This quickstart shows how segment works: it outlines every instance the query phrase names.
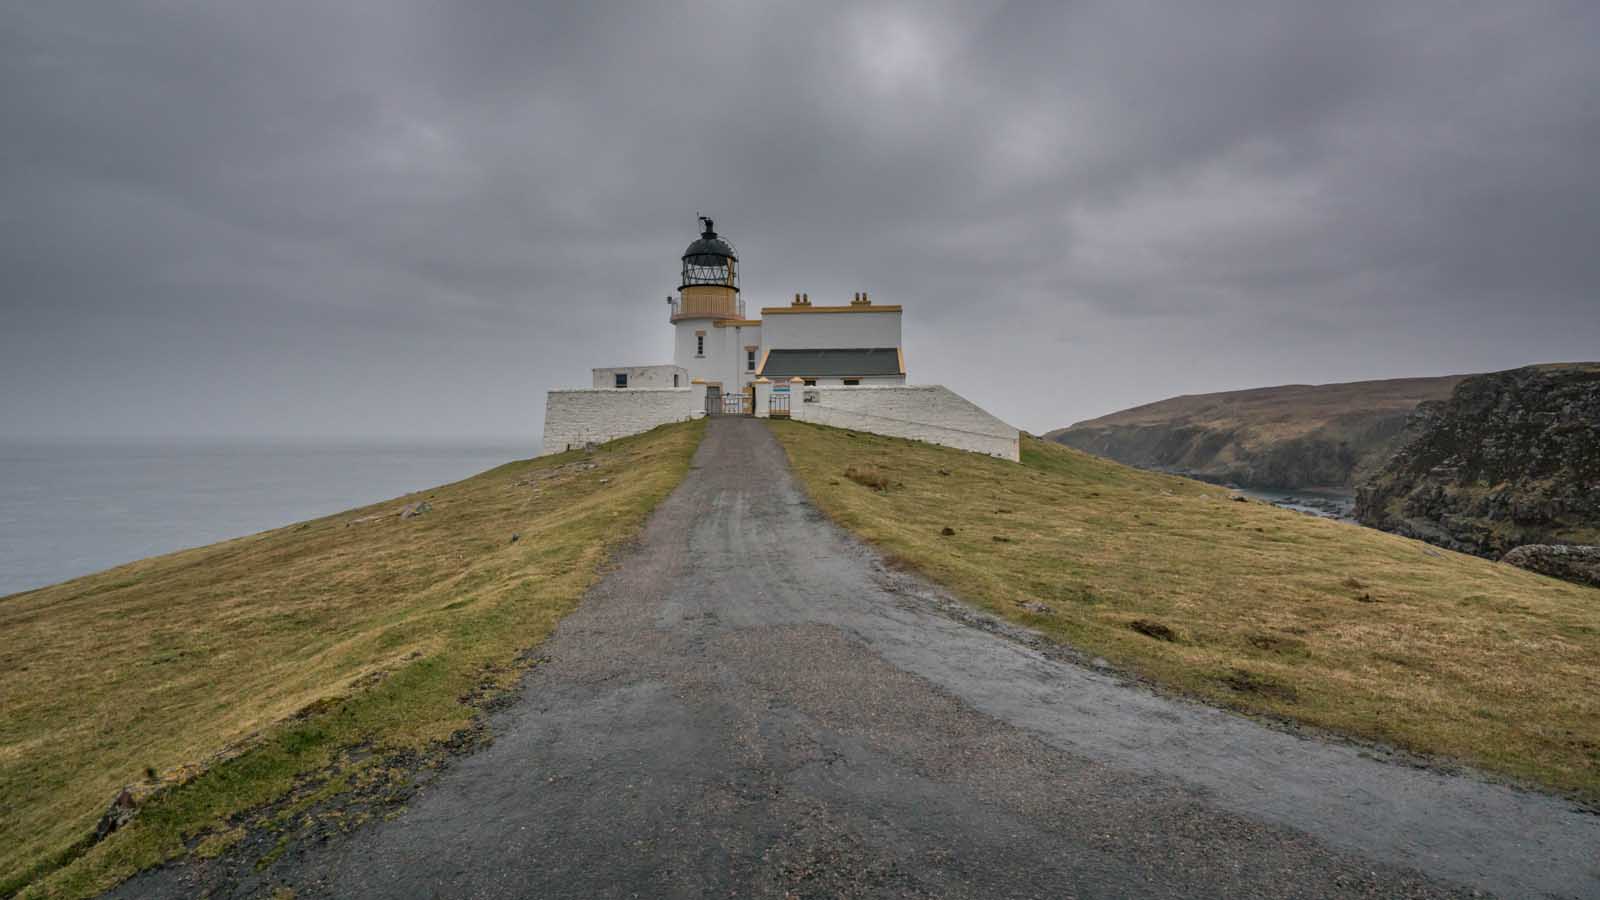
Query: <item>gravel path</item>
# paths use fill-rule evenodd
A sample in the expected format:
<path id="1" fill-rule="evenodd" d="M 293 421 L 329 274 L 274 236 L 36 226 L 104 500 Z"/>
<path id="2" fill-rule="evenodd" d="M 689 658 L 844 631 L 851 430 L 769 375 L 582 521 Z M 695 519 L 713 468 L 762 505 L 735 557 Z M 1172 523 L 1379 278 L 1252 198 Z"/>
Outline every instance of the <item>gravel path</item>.
<path id="1" fill-rule="evenodd" d="M 1354 746 L 1294 736 L 1202 705 L 1176 701 L 1041 652 L 1028 634 L 984 620 L 919 580 L 887 570 L 872 552 L 821 518 L 793 481 L 780 448 L 761 422 L 714 420 L 689 476 L 652 518 L 641 539 L 547 643 L 518 700 L 492 719 L 493 744 L 460 760 L 416 795 L 401 816 L 284 855 L 269 883 L 293 885 L 297 897 L 1425 897 L 1474 895 L 1600 897 L 1600 819 L 1548 797 L 1374 759 Z M 122 887 L 125 896 L 183 896 L 200 886 L 191 867 L 173 866 L 142 875 Z M 203 880 L 220 895 L 264 892 L 269 881 L 244 874 Z"/>

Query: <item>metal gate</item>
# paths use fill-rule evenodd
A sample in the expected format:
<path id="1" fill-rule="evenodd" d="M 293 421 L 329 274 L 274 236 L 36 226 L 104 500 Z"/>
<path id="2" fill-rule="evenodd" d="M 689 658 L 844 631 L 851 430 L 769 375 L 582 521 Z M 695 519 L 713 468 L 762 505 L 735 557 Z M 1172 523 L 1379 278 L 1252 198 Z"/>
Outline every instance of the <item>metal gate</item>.
<path id="1" fill-rule="evenodd" d="M 706 411 L 709 416 L 720 416 L 753 415 L 753 397 L 751 392 L 723 393 L 720 388 L 713 386 L 707 388 L 706 399 Z"/>
<path id="2" fill-rule="evenodd" d="M 774 417 L 785 418 L 790 417 L 790 393 L 786 390 L 782 392 L 774 391 L 769 396 L 769 416 Z"/>
<path id="3" fill-rule="evenodd" d="M 753 413 L 751 398 L 748 393 L 725 393 L 722 398 L 723 404 L 722 415 L 749 415 Z"/>

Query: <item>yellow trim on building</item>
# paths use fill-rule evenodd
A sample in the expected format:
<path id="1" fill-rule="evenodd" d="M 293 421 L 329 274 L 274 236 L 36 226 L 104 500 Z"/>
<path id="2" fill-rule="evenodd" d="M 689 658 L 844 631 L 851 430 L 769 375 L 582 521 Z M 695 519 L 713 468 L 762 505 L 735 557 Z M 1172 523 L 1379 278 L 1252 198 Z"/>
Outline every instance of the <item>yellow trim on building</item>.
<path id="1" fill-rule="evenodd" d="M 713 326 L 718 328 L 733 327 L 759 327 L 762 321 L 758 319 L 731 319 L 729 320 L 721 320 L 713 322 Z"/>
<path id="2" fill-rule="evenodd" d="M 899 374 L 903 376 L 906 374 L 906 367 L 903 349 L 904 348 L 898 347 L 896 348 L 899 370 Z"/>
<path id="3" fill-rule="evenodd" d="M 761 359 L 756 368 L 756 372 L 758 375 L 762 375 L 772 348 L 768 348 L 763 354 Z"/>
<path id="4" fill-rule="evenodd" d="M 767 307 L 761 310 L 763 316 L 778 314 L 844 313 L 862 313 L 901 312 L 903 308 L 899 305 L 869 305 L 833 306 L 803 306 Z"/>

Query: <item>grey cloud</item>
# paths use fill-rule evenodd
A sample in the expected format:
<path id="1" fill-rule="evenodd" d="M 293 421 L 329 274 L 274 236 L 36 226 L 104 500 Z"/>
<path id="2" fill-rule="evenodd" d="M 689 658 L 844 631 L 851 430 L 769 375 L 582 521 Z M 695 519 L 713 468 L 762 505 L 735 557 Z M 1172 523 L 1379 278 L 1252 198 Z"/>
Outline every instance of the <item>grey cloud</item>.
<path id="1" fill-rule="evenodd" d="M 1595 354 L 1600 344 L 1600 175 L 1600 18 L 1587 3 L 638 4 L 276 3 L 272 4 L 35 4 L 0 13 L 0 189 L 0 264 L 7 276 L 0 300 L 0 417 L 9 433 L 538 434 L 544 388 L 585 383 L 588 365 L 665 360 L 669 352 L 664 303 L 696 211 L 710 212 L 741 249 L 750 303 L 775 303 L 796 290 L 841 298 L 858 289 L 907 305 L 907 354 L 916 380 L 941 381 L 1036 431 L 1171 394 L 1257 385 L 1479 370 Z"/>

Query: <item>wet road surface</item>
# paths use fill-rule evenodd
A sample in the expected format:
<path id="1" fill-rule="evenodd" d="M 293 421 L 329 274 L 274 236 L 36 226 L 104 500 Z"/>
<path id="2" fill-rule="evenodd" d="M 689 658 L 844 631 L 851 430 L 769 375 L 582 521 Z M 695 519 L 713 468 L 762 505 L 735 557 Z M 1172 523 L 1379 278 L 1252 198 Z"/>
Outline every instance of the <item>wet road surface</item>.
<path id="1" fill-rule="evenodd" d="M 713 420 L 687 479 L 654 514 L 641 538 L 543 647 L 517 701 L 492 719 L 493 744 L 460 760 L 416 795 L 400 816 L 292 853 L 268 880 L 241 875 L 205 884 L 220 895 L 250 895 L 287 882 L 299 897 L 1363 897 L 1510 896 L 1600 897 L 1600 819 L 1555 799 L 1463 777 L 1377 761 L 1350 745 L 1295 736 L 1202 705 L 1173 700 L 1042 652 L 1032 635 L 981 618 L 921 580 L 886 569 L 876 555 L 819 516 L 790 476 L 781 448 L 758 420 Z M 194 869 L 178 865 L 140 875 L 117 892 L 126 896 L 185 896 L 197 888 Z"/>

